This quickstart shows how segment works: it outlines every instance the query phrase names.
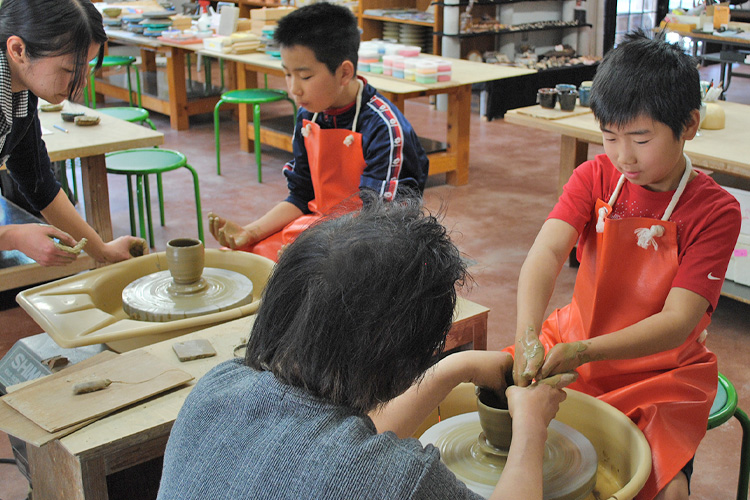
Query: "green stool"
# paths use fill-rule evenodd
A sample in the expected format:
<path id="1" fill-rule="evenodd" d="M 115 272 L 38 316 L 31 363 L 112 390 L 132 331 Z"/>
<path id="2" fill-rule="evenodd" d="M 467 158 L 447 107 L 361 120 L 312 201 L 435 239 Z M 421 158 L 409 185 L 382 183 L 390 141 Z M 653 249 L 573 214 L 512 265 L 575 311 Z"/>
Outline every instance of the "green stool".
<path id="1" fill-rule="evenodd" d="M 254 150 L 257 167 L 258 183 L 262 182 L 261 163 L 260 122 L 260 105 L 262 104 L 285 100 L 291 102 L 294 109 L 295 124 L 296 122 L 296 106 L 294 102 L 284 90 L 266 89 L 248 89 L 234 90 L 223 93 L 220 99 L 214 109 L 214 126 L 217 161 L 217 174 L 221 176 L 220 167 L 219 113 L 219 109 L 223 103 L 236 104 L 248 104 L 253 106 L 254 142 Z"/>
<path id="2" fill-rule="evenodd" d="M 738 407 L 738 399 L 736 391 L 733 385 L 723 374 L 719 373 L 717 394 L 711 408 L 707 426 L 709 430 L 724 424 L 733 416 L 739 421 L 742 429 L 742 438 L 739 476 L 737 494 L 737 500 L 748 500 L 748 480 L 750 476 L 750 420 L 745 412 Z"/>
<path id="3" fill-rule="evenodd" d="M 98 111 L 103 113 L 133 123 L 145 123 L 155 130 L 157 129 L 154 124 L 150 119 L 148 110 L 142 107 L 142 95 L 140 79 L 138 68 L 134 64 L 137 58 L 130 56 L 104 56 L 102 64 L 102 68 L 109 67 L 125 67 L 127 72 L 128 94 L 129 106 L 103 108 Z M 91 71 L 89 84 L 84 93 L 84 103 L 96 110 L 95 76 L 94 71 Z M 138 105 L 136 107 L 133 102 L 133 96 L 131 75 L 130 71 L 131 67 L 134 69 L 136 78 L 137 94 Z M 89 63 L 92 69 L 95 65 L 95 60 Z"/>
<path id="4" fill-rule="evenodd" d="M 198 175 L 194 168 L 187 163 L 187 159 L 183 154 L 173 150 L 154 148 L 140 148 L 114 152 L 106 155 L 106 165 L 108 173 L 126 175 L 128 184 L 128 196 L 130 215 L 131 234 L 136 235 L 133 197 L 131 176 L 136 176 L 137 185 L 136 187 L 140 234 L 145 239 L 146 229 L 146 223 L 144 219 L 144 211 L 148 222 L 148 239 L 150 247 L 154 249 L 154 242 L 151 212 L 150 190 L 148 178 L 148 174 L 156 174 L 158 187 L 161 224 L 165 224 L 161 174 L 183 167 L 187 168 L 191 173 L 193 177 L 199 239 L 205 244 L 204 237 Z"/>

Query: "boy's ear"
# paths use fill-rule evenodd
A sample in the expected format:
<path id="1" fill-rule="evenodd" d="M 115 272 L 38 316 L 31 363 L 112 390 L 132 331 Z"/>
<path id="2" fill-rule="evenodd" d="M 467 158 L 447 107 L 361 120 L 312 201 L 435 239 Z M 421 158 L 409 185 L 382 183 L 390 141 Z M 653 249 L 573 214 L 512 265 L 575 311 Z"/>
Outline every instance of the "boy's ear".
<path id="1" fill-rule="evenodd" d="M 700 124 L 700 111 L 696 109 L 690 112 L 690 121 L 686 125 L 683 134 L 683 140 L 692 140 L 696 135 L 698 131 Z"/>
<path id="2" fill-rule="evenodd" d="M 342 85 L 347 85 L 356 75 L 356 70 L 352 62 L 348 60 L 344 60 L 341 64 L 338 69 L 340 81 Z"/>

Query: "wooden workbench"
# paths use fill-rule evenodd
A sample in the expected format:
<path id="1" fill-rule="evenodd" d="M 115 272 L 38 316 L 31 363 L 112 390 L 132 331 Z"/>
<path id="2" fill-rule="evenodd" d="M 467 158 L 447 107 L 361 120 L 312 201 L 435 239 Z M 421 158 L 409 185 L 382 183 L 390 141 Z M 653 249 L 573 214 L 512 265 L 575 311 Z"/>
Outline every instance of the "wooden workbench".
<path id="1" fill-rule="evenodd" d="M 107 500 L 107 476 L 153 459 L 163 455 L 171 428 L 183 403 L 196 381 L 217 364 L 234 356 L 234 348 L 245 342 L 253 325 L 254 315 L 179 337 L 180 341 L 201 338 L 209 339 L 216 351 L 218 356 L 180 363 L 172 350 L 173 339 L 140 348 L 193 375 L 196 379 L 188 385 L 105 417 L 59 440 L 54 440 L 41 447 L 28 446 L 29 462 L 35 500 L 53 499 L 78 500 Z M 486 349 L 488 309 L 459 297 L 457 304 L 457 317 L 448 336 L 446 350 L 472 341 L 475 349 Z"/>
<path id="2" fill-rule="evenodd" d="M 750 106 L 733 102 L 719 101 L 718 104 L 724 109 L 726 117 L 725 128 L 721 130 L 709 130 L 701 129 L 698 136 L 685 143 L 684 151 L 690 158 L 694 166 L 742 178 L 750 178 L 750 155 L 747 143 L 750 126 Z M 562 192 L 563 187 L 572 174 L 574 168 L 587 160 L 589 144 L 603 145 L 602 132 L 592 113 L 588 113 L 557 119 L 545 119 L 533 115 L 538 106 L 508 111 L 504 118 L 506 122 L 561 134 L 561 144 L 559 166 L 558 193 Z M 725 281 L 722 293 L 734 299 L 750 303 L 750 288 L 730 281 Z"/>
<path id="3" fill-rule="evenodd" d="M 450 81 L 428 84 L 369 73 L 360 73 L 369 83 L 403 112 L 405 101 L 414 98 L 444 94 L 448 96 L 445 151 L 429 154 L 430 166 L 429 175 L 446 173 L 448 184 L 463 185 L 468 182 L 469 166 L 471 103 L 471 88 L 472 84 L 535 73 L 531 70 L 480 63 L 458 59 L 440 58 L 452 62 L 452 75 Z M 261 86 L 262 75 L 284 76 L 280 60 L 259 52 L 239 55 L 218 53 L 214 51 L 200 50 L 200 54 L 224 59 L 235 63 L 236 84 L 238 88 L 252 88 Z M 291 139 L 293 131 L 291 127 L 283 132 L 261 127 L 261 142 L 292 152 Z M 249 122 L 250 116 L 247 105 L 239 105 L 239 126 L 240 144 L 242 151 L 250 151 L 249 142 L 254 138 L 254 131 Z M 424 59 L 436 57 L 423 55 Z"/>
<path id="4" fill-rule="evenodd" d="M 97 115 L 102 120 L 98 126 L 80 127 L 62 120 L 59 112 L 39 112 L 42 127 L 45 131 L 43 137 L 51 162 L 80 158 L 82 191 L 85 208 L 86 220 L 105 242 L 113 239 L 109 202 L 108 184 L 104 154 L 115 151 L 139 147 L 157 146 L 163 143 L 164 137 L 160 132 L 99 113 L 79 105 L 66 102 L 65 111 L 84 111 L 89 115 Z M 20 261 L 15 265 L 0 269 L 0 291 L 22 287 L 71 275 L 86 269 L 92 269 L 96 264 L 92 258 L 83 254 L 73 264 L 63 267 L 43 267 L 34 262 Z M 68 134 L 56 129 L 53 125 L 58 125 L 66 129 Z"/>

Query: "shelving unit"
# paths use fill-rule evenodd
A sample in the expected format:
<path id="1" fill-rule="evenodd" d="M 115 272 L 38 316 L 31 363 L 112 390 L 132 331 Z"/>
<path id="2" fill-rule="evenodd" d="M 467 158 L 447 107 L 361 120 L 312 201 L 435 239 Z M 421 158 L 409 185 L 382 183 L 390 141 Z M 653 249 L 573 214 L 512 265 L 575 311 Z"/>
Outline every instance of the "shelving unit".
<path id="1" fill-rule="evenodd" d="M 430 0 L 359 0 L 358 17 L 359 24 L 363 31 L 361 40 L 369 40 L 383 38 L 383 29 L 384 23 L 389 22 L 406 25 L 419 26 L 430 29 L 433 33 L 432 53 L 439 54 L 439 39 L 434 34 L 442 24 L 442 18 L 434 8 L 435 14 L 432 21 L 414 20 L 401 17 L 366 14 L 366 11 L 379 10 L 400 10 L 411 9 L 426 13 L 431 5 Z"/>

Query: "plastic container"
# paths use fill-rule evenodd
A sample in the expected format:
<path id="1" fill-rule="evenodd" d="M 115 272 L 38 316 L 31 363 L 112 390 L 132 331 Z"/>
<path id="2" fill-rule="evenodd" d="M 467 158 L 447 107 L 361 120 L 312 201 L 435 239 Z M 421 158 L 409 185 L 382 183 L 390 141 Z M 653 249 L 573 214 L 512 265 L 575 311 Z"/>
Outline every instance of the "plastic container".
<path id="1" fill-rule="evenodd" d="M 374 63 L 370 63 L 370 72 L 376 74 L 382 74 L 383 72 L 383 63 L 381 62 L 372 62 Z"/>
<path id="2" fill-rule="evenodd" d="M 397 50 L 397 54 L 406 57 L 418 57 L 421 52 L 421 47 L 417 46 L 403 46 Z"/>
<path id="3" fill-rule="evenodd" d="M 385 47 L 385 54 L 388 55 L 399 55 L 399 52 L 402 48 L 406 47 L 402 44 L 396 44 L 390 43 L 392 44 L 387 44 Z"/>
<path id="4" fill-rule="evenodd" d="M 360 49 L 358 52 L 358 58 L 359 62 L 369 63 L 376 62 L 380 62 L 380 55 L 375 47 L 370 48 Z"/>
<path id="5" fill-rule="evenodd" d="M 434 61 L 429 60 L 427 61 L 419 61 L 416 66 L 415 71 L 415 80 L 419 83 L 436 83 L 438 75 L 438 63 Z"/>
<path id="6" fill-rule="evenodd" d="M 415 81 L 416 77 L 416 72 L 417 58 L 408 57 L 404 61 L 404 77 L 406 80 Z"/>
<path id="7" fill-rule="evenodd" d="M 450 81 L 452 76 L 452 62 L 445 60 L 439 60 L 435 62 L 437 62 L 438 66 L 438 71 L 437 82 L 443 82 Z"/>
<path id="8" fill-rule="evenodd" d="M 397 78 L 404 78 L 404 60 L 403 56 L 393 55 L 384 55 L 383 58 L 383 74 L 393 76 Z"/>
<path id="9" fill-rule="evenodd" d="M 358 61 L 357 69 L 361 72 L 369 72 L 370 70 L 370 63 L 365 63 L 361 61 Z"/>

